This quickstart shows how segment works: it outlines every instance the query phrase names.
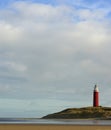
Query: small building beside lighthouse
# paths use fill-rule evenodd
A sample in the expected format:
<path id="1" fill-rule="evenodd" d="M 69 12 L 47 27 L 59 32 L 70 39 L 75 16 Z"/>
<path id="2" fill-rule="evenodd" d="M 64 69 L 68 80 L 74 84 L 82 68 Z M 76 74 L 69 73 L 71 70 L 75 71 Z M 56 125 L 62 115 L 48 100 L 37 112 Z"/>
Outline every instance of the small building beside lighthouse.
<path id="1" fill-rule="evenodd" d="M 93 107 L 98 107 L 99 105 L 99 90 L 97 85 L 94 86 L 93 97 Z"/>

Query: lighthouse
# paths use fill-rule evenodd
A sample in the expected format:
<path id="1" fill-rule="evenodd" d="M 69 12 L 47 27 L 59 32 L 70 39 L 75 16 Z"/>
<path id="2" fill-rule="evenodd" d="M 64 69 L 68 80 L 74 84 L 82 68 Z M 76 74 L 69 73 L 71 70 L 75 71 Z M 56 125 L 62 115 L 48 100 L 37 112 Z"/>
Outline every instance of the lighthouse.
<path id="1" fill-rule="evenodd" d="M 93 93 L 93 107 L 98 107 L 99 105 L 99 92 L 98 87 L 99 86 L 95 85 Z"/>

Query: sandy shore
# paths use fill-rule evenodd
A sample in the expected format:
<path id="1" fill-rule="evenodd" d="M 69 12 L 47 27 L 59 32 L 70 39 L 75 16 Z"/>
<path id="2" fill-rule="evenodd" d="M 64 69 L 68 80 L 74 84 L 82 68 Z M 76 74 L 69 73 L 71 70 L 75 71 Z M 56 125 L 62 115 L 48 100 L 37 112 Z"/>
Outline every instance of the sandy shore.
<path id="1" fill-rule="evenodd" d="M 73 125 L 0 125 L 0 130 L 111 130 L 111 126 L 89 126 L 83 125 L 85 126 Z"/>

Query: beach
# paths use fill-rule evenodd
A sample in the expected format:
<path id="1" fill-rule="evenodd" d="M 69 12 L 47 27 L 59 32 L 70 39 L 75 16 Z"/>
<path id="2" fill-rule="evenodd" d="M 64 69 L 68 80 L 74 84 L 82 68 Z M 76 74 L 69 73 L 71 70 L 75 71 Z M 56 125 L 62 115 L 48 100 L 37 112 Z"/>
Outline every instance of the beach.
<path id="1" fill-rule="evenodd" d="M 13 124 L 15 125 L 11 124 L 4 124 L 6 125 L 1 124 L 0 126 L 0 130 L 111 130 L 111 126 L 107 126 L 103 125 L 105 126 L 99 125 L 95 126 L 97 125 L 41 125 L 35 124 L 37 125 L 33 124 Z"/>

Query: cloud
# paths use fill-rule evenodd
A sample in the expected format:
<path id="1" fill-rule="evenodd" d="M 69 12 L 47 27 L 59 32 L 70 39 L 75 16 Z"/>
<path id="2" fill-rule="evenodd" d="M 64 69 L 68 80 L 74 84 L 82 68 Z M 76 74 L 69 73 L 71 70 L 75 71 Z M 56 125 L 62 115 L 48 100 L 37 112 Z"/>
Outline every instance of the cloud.
<path id="1" fill-rule="evenodd" d="M 105 22 L 100 23 L 98 19 L 94 13 L 98 12 L 96 9 L 91 12 L 90 9 L 88 10 L 89 14 L 85 13 L 86 9 L 72 9 L 66 6 L 55 6 L 40 4 L 21 2 L 16 2 L 5 12 L 10 11 L 9 16 L 11 16 L 11 20 L 10 17 L 7 22 L 5 18 L 6 13 L 3 11 L 1 15 L 2 19 L 1 27 L 3 28 L 1 32 L 3 36 L 1 39 L 1 44 L 5 42 L 5 50 L 9 46 L 9 50 L 13 51 L 14 55 L 13 56 L 13 60 L 17 59 L 17 64 L 10 61 L 6 62 L 8 67 L 18 70 L 26 70 L 26 65 L 28 69 L 27 72 L 29 79 L 35 82 L 39 82 L 49 83 L 53 81 L 56 82 L 61 80 L 65 80 L 69 77 L 71 78 L 77 75 L 82 73 L 76 71 L 84 68 L 81 67 L 81 61 L 86 61 L 91 60 L 91 65 L 95 59 L 93 55 L 101 55 L 97 58 L 100 58 L 104 49 L 103 47 L 107 48 L 106 42 L 110 42 L 110 33 L 108 34 L 109 30 Z M 77 15 L 80 19 L 79 21 L 73 22 L 72 19 L 75 19 Z M 100 17 L 104 19 L 104 14 Z M 74 74 L 71 74 L 71 70 L 73 70 Z M 103 12 L 100 11 L 100 14 L 103 14 Z M 67 17 L 65 13 L 65 12 L 67 12 Z M 8 36 L 6 39 L 4 36 Z M 24 65 L 18 65 L 22 63 Z M 72 17 L 74 13 L 74 18 Z M 98 52 L 101 50 L 100 54 Z"/>
<path id="2" fill-rule="evenodd" d="M 2 22 L 0 22 L 0 29 L 1 27 L 0 33 L 1 37 L 0 40 L 1 44 L 5 44 L 9 43 L 13 44 L 11 43 L 17 42 L 15 41 L 19 39 L 19 29 L 18 29 L 10 24 Z M 7 38 L 6 39 L 6 37 L 7 37 Z"/>

